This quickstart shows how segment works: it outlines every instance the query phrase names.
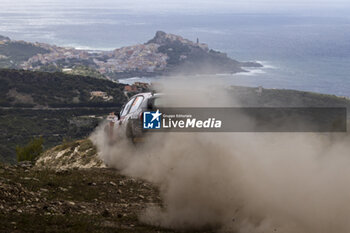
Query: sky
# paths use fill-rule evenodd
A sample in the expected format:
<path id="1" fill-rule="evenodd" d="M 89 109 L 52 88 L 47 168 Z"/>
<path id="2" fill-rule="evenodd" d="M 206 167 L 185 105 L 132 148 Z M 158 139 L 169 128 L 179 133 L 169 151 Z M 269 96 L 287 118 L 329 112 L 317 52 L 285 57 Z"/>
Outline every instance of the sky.
<path id="1" fill-rule="evenodd" d="M 161 13 L 181 12 L 186 13 L 273 13 L 282 13 L 294 11 L 308 13 L 319 12 L 326 13 L 349 13 L 350 5 L 350 0 L 261 0 L 98 0 L 11 0 L 0 0 L 2 12 L 16 9 L 20 9 L 34 11 L 39 8 L 46 8 L 49 10 L 65 10 L 69 9 L 73 10 L 77 8 L 96 8 L 103 9 L 105 8 L 138 13 L 152 13 L 156 12 Z"/>

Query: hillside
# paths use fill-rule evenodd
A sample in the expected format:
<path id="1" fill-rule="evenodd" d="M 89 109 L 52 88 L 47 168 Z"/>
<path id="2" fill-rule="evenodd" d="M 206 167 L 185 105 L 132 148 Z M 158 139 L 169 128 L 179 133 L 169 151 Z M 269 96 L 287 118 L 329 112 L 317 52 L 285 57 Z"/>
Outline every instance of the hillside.
<path id="1" fill-rule="evenodd" d="M 124 176 L 114 169 L 105 167 L 101 160 L 97 156 L 96 149 L 89 140 L 81 140 L 57 146 L 47 151 L 34 164 L 23 162 L 14 166 L 0 164 L 0 223 L 0 232 L 113 232 L 175 232 L 175 231 L 145 224 L 139 220 L 139 216 L 145 208 L 151 204 L 161 206 L 161 199 L 158 189 L 152 184 L 143 180 Z"/>
<path id="2" fill-rule="evenodd" d="M 52 73 L 12 70 L 2 69 L 0 73 L 0 161 L 13 163 L 16 161 L 15 154 L 16 145 L 23 146 L 33 137 L 43 136 L 45 149 L 60 144 L 65 140 L 70 141 L 87 137 L 109 112 L 118 111 L 126 99 L 123 92 L 124 85 L 105 80 L 61 73 Z M 299 91 L 241 87 L 231 87 L 229 92 L 233 99 L 238 100 L 242 106 L 251 107 L 325 107 L 346 107 L 350 110 L 350 103 L 349 99 L 328 95 Z M 112 98 L 91 97 L 91 91 L 100 91 Z"/>
<path id="3" fill-rule="evenodd" d="M 149 204 L 161 205 L 161 200 L 157 189 L 150 183 L 121 175 L 115 169 L 95 168 L 80 170 L 68 170 L 58 171 L 46 169 L 40 170 L 33 168 L 31 164 L 25 163 L 13 166 L 0 164 L 0 232 L 79 232 L 155 232 L 174 232 L 174 231 L 154 226 L 146 225 L 138 220 L 139 213 Z"/>
<path id="4" fill-rule="evenodd" d="M 19 68 L 22 63 L 26 61 L 30 58 L 38 54 L 42 54 L 49 53 L 49 50 L 46 49 L 36 45 L 35 44 L 22 41 L 14 41 L 10 40 L 10 38 L 2 36 L 0 36 L 0 68 Z"/>
<path id="5" fill-rule="evenodd" d="M 58 72 L 54 73 L 22 71 L 14 70 L 0 69 L 0 106 L 7 107 L 21 106 L 26 107 L 95 107 L 118 106 L 125 101 L 125 97 L 123 93 L 124 85 L 105 80 L 90 78 L 83 76 L 75 76 Z M 100 91 L 105 93 L 112 98 L 106 101 L 102 98 L 91 98 L 91 91 Z"/>
<path id="6" fill-rule="evenodd" d="M 330 95 L 311 92 L 293 90 L 283 89 L 274 89 L 256 88 L 237 86 L 231 86 L 229 92 L 233 99 L 238 100 L 241 105 L 247 107 L 346 107 L 350 112 L 350 100 L 349 98 L 334 96 L 336 95 Z"/>
<path id="7" fill-rule="evenodd" d="M 159 52 L 167 55 L 167 63 L 166 72 L 181 74 L 204 74 L 227 73 L 231 73 L 244 72 L 244 67 L 261 67 L 260 64 L 252 62 L 239 62 L 228 57 L 227 54 L 207 48 L 209 47 L 205 43 L 194 42 L 173 34 L 168 34 L 162 31 L 158 31 L 153 39 L 147 42 L 146 45 L 155 44 L 159 46 L 157 50 Z"/>
<path id="8" fill-rule="evenodd" d="M 64 140 L 69 140 L 83 138 L 89 135 L 102 119 L 111 111 L 118 111 L 126 99 L 123 92 L 124 85 L 105 80 L 98 79 L 80 76 L 76 76 L 60 73 L 52 73 L 10 70 L 2 69 L 0 75 L 0 161 L 14 163 L 16 159 L 15 156 L 15 149 L 17 145 L 23 146 L 33 137 L 43 136 L 45 149 L 61 143 Z M 101 97 L 92 97 L 90 91 L 100 91 L 105 92 L 109 99 L 105 99 Z"/>

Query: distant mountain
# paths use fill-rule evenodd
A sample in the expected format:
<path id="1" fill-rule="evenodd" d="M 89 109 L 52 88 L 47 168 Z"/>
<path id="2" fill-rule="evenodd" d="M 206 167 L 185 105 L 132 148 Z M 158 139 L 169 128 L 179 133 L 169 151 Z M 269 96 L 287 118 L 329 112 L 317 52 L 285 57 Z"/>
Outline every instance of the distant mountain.
<path id="1" fill-rule="evenodd" d="M 4 36 L 0 36 L 0 68 L 20 68 L 21 64 L 22 64 L 32 57 L 38 54 L 43 54 L 51 52 L 35 44 L 26 42 L 24 41 L 13 41 L 9 38 Z"/>
<path id="2" fill-rule="evenodd" d="M 52 72 L 60 71 L 80 74 L 100 78 L 104 76 L 114 79 L 138 76 L 154 76 L 174 74 L 197 74 L 228 73 L 245 72 L 244 67 L 261 67 L 261 64 L 250 62 L 241 62 L 231 59 L 225 54 L 208 48 L 206 44 L 197 42 L 193 42 L 180 36 L 158 31 L 153 39 L 144 44 L 140 44 L 124 47 L 110 51 L 95 51 L 79 50 L 72 48 L 65 48 L 43 43 L 29 43 L 21 41 L 13 41 L 6 37 L 0 37 L 0 68 L 18 68 L 28 70 L 36 70 Z"/>

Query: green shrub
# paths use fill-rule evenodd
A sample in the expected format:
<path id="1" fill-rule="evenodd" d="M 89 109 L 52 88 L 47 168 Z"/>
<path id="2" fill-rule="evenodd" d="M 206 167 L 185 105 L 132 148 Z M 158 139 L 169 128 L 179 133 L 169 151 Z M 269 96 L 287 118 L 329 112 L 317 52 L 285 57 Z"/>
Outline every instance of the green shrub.
<path id="1" fill-rule="evenodd" d="M 43 143 L 44 141 L 42 137 L 38 137 L 40 138 L 33 138 L 28 144 L 23 147 L 17 146 L 16 149 L 17 160 L 18 162 L 25 161 L 34 161 L 43 151 Z"/>

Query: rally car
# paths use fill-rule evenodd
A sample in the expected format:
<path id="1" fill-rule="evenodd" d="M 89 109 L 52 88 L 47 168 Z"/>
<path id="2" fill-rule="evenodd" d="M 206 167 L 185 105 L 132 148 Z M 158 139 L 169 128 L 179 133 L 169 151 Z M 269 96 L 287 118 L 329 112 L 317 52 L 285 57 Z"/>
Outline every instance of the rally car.
<path id="1" fill-rule="evenodd" d="M 153 111 L 161 105 L 161 98 L 162 94 L 156 93 L 148 92 L 146 93 L 140 93 L 133 96 L 122 108 L 120 112 L 116 114 L 112 113 L 106 118 L 109 122 L 106 126 L 105 130 L 108 135 L 110 140 L 113 141 L 119 140 L 125 138 L 131 139 L 132 142 L 137 142 L 143 140 L 145 132 L 143 128 L 143 113 L 147 111 Z"/>

